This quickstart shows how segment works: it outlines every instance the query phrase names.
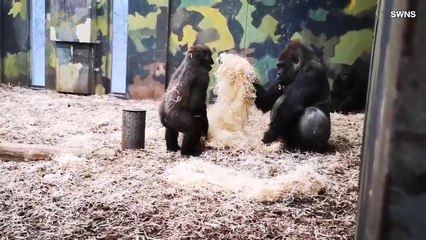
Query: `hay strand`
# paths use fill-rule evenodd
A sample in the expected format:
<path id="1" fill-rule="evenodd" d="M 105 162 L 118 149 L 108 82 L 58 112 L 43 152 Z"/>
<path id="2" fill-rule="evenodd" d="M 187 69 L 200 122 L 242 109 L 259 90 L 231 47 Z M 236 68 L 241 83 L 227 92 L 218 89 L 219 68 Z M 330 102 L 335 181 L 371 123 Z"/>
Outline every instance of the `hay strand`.
<path id="1" fill-rule="evenodd" d="M 215 73 L 217 81 L 217 101 L 209 108 L 208 115 L 210 125 L 209 129 L 207 145 L 216 148 L 246 149 L 248 147 L 253 148 L 261 143 L 258 137 L 248 133 L 246 128 L 252 108 L 254 104 L 255 94 L 255 89 L 252 83 L 258 80 L 258 75 L 254 67 L 246 59 L 235 54 L 223 53 L 220 56 L 221 63 L 218 67 Z"/>
<path id="2" fill-rule="evenodd" d="M 236 193 L 247 199 L 262 202 L 273 202 L 287 200 L 297 198 L 311 198 L 316 196 L 322 191 L 326 189 L 327 185 L 325 178 L 316 172 L 312 166 L 307 165 L 299 166 L 296 170 L 270 178 L 259 178 L 248 172 L 243 172 L 230 168 L 224 167 L 204 161 L 195 160 L 182 162 L 171 168 L 166 171 L 166 178 L 172 184 L 189 190 L 199 188 L 207 188 L 214 191 L 220 191 Z"/>

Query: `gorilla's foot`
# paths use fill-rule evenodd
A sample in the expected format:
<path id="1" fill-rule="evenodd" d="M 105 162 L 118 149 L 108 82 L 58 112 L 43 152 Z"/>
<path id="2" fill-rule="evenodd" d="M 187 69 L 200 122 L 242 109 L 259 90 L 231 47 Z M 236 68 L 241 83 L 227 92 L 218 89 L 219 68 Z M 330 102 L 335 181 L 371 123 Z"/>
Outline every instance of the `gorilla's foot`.
<path id="1" fill-rule="evenodd" d="M 167 146 L 167 150 L 169 151 L 176 152 L 180 150 L 181 148 L 177 145 L 173 146 Z"/>
<path id="2" fill-rule="evenodd" d="M 187 151 L 189 150 L 184 151 L 186 150 L 181 150 L 181 155 L 184 156 L 192 156 L 197 157 L 201 155 L 202 153 L 203 152 L 199 150 Z"/>

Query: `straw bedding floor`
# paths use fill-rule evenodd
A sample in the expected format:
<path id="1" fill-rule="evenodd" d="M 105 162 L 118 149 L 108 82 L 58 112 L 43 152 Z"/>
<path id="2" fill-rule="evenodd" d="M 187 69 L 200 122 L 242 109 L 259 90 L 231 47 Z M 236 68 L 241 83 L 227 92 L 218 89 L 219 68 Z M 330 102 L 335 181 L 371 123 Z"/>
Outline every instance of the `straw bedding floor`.
<path id="1" fill-rule="evenodd" d="M 353 239 L 358 182 L 359 160 L 364 114 L 348 115 L 332 114 L 333 129 L 331 141 L 336 150 L 323 154 L 304 153 L 280 151 L 279 145 L 265 146 L 259 143 L 258 148 L 249 148 L 237 151 L 209 149 L 198 158 L 183 158 L 179 154 L 166 152 L 163 136 L 164 131 L 159 122 L 157 114 L 158 103 L 149 101 L 127 101 L 105 96 L 82 96 L 68 95 L 42 90 L 37 91 L 0 85 L 0 142 L 39 144 L 68 147 L 82 147 L 91 149 L 106 148 L 116 150 L 116 155 L 107 157 L 79 157 L 68 154 L 57 156 L 51 161 L 33 162 L 0 162 L 0 239 L 333 239 Z M 121 137 L 121 110 L 128 107 L 141 107 L 147 109 L 146 150 L 119 152 Z M 286 189 L 284 195 L 270 202 L 247 196 L 254 186 L 261 188 L 269 187 L 280 176 L 292 177 L 291 173 L 301 168 L 308 168 L 320 177 L 321 188 L 317 189 L 312 188 L 311 179 L 299 179 L 294 188 Z M 247 129 L 260 137 L 266 126 L 269 116 L 254 110 Z M 214 179 L 212 183 L 207 179 L 189 179 L 189 169 L 200 175 L 207 174 Z M 177 176 L 181 184 L 169 180 Z M 198 170 L 190 167 L 197 164 Z"/>

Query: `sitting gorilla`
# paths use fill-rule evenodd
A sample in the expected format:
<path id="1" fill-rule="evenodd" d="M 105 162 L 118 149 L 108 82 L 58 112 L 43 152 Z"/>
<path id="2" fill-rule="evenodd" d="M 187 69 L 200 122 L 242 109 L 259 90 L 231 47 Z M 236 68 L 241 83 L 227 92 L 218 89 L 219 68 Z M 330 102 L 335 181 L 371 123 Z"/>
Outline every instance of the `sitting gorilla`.
<path id="1" fill-rule="evenodd" d="M 353 65 L 349 65 L 343 64 L 341 72 L 337 76 L 333 83 L 332 87 L 331 96 L 331 107 L 333 111 L 342 113 L 344 114 L 361 112 L 365 110 L 367 96 L 369 73 L 369 63 L 365 61 L 360 58 L 358 58 Z"/>
<path id="2" fill-rule="evenodd" d="M 213 64 L 212 53 L 209 47 L 202 45 L 198 45 L 190 48 L 184 60 L 171 77 L 171 81 L 167 89 L 167 91 L 160 105 L 159 110 L 160 119 L 162 124 L 166 129 L 165 137 L 167 150 L 172 151 L 177 151 L 181 148 L 181 155 L 188 155 L 197 156 L 201 154 L 201 137 L 206 137 L 208 129 L 208 122 L 206 108 L 206 99 L 207 89 L 210 81 L 209 74 Z M 184 133 L 182 148 L 178 146 L 178 136 L 179 132 Z"/>
<path id="3" fill-rule="evenodd" d="M 286 144 L 290 149 L 295 148 L 304 151 L 321 151 L 325 149 L 330 136 L 331 127 L 330 118 L 330 88 L 325 70 L 319 63 L 313 60 L 313 55 L 311 51 L 299 41 L 293 39 L 281 53 L 277 64 L 278 70 L 277 78 L 272 86 L 266 90 L 260 85 L 255 83 L 256 93 L 256 99 L 255 103 L 256 107 L 264 112 L 271 110 L 269 128 L 264 134 L 262 141 L 265 143 L 270 143 L 280 138 L 285 140 Z"/>

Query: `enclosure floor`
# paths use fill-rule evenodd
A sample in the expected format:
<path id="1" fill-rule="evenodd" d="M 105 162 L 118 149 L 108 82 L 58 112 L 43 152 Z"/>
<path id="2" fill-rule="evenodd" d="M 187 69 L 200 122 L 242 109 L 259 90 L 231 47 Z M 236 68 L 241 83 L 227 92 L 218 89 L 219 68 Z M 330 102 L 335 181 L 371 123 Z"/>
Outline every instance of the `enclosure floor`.
<path id="1" fill-rule="evenodd" d="M 353 239 L 354 232 L 360 151 L 364 114 L 346 116 L 332 113 L 332 133 L 331 142 L 337 150 L 322 154 L 255 150 L 237 151 L 208 149 L 199 159 L 227 167 L 249 172 L 263 178 L 272 177 L 306 163 L 313 164 L 318 172 L 328 178 L 329 188 L 318 196 L 306 199 L 289 199 L 285 201 L 265 204 L 247 200 L 231 193 L 210 191 L 206 189 L 192 191 L 176 188 L 165 180 L 164 171 L 180 162 L 189 160 L 178 153 L 170 153 L 166 151 L 163 137 L 164 131 L 159 121 L 157 111 L 158 103 L 150 101 L 127 101 L 105 96 L 82 96 L 68 95 L 42 90 L 37 91 L 0 85 L 0 142 L 39 144 L 73 147 L 96 148 L 105 147 L 118 150 L 116 156 L 109 158 L 81 158 L 70 155 L 57 156 L 52 161 L 36 162 L 0 162 L 0 238 L 25 239 L 97 238 L 110 239 L 122 238 L 159 239 Z M 126 107 L 139 107 L 147 109 L 146 150 L 119 152 L 121 137 L 121 110 Z M 267 125 L 268 115 L 255 110 L 248 128 L 261 134 Z"/>

